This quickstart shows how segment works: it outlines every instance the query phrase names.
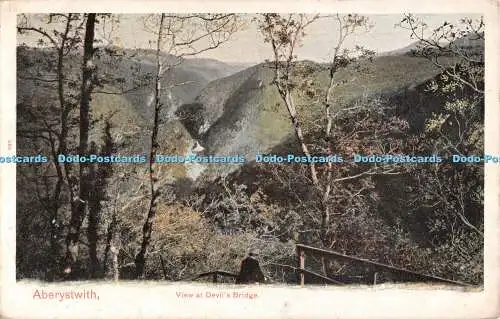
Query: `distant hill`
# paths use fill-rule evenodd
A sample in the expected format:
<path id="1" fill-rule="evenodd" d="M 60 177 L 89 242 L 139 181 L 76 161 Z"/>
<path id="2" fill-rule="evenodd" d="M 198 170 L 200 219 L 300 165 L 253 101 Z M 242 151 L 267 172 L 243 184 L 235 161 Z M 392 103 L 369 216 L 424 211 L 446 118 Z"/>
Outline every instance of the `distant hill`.
<path id="1" fill-rule="evenodd" d="M 162 57 L 168 64 L 173 66 L 165 75 L 162 79 L 162 88 L 170 88 L 164 91 L 160 99 L 164 106 L 164 117 L 172 117 L 179 106 L 191 102 L 208 83 L 214 80 L 228 76 L 241 70 L 245 66 L 229 64 L 211 59 L 199 59 L 195 58 L 185 59 L 179 59 L 171 55 L 163 53 Z M 125 79 L 123 86 L 126 89 L 136 86 L 135 81 L 139 80 L 149 74 L 154 74 L 155 70 L 155 51 L 140 49 L 134 50 L 128 49 L 124 51 L 128 57 L 118 59 L 108 56 L 101 58 L 101 64 L 104 68 L 103 72 L 108 72 L 115 77 L 121 77 Z M 141 88 L 125 93 L 126 98 L 130 101 L 145 118 L 150 118 L 152 114 L 152 108 L 148 106 L 152 98 L 153 91 L 151 85 L 147 85 Z M 167 93 L 171 93 L 169 97 Z"/>
<path id="2" fill-rule="evenodd" d="M 127 92 L 124 96 L 130 101 L 140 115 L 146 119 L 150 117 L 152 110 L 148 105 L 153 90 L 151 85 L 147 85 L 143 79 L 145 76 L 154 74 L 154 51 L 141 49 L 133 50 L 129 49 L 123 50 L 116 48 L 109 48 L 96 58 L 99 75 L 115 79 L 104 83 L 105 87 L 104 91 L 109 91 L 117 93 L 123 91 Z M 163 58 L 173 64 L 181 62 L 170 70 L 163 80 L 162 86 L 170 89 L 171 99 L 166 99 L 166 94 L 161 97 L 166 112 L 165 116 L 171 115 L 178 106 L 189 102 L 196 97 L 206 84 L 216 79 L 228 76 L 242 69 L 244 65 L 227 64 L 219 61 L 207 59 L 187 59 L 179 60 L 173 56 L 163 53 Z M 17 51 L 19 63 L 17 68 L 22 78 L 30 70 L 34 70 L 34 62 L 44 64 L 44 68 L 55 67 L 55 57 L 53 51 L 20 46 Z M 68 56 L 70 68 L 77 76 L 80 69 L 81 58 L 76 56 Z M 20 85 L 20 98 L 30 91 L 32 83 L 27 81 Z M 132 90 L 130 89 L 143 84 L 140 88 Z"/>
<path id="3" fill-rule="evenodd" d="M 459 49 L 464 50 L 472 54 L 484 54 L 484 39 L 480 38 L 476 35 L 469 35 L 455 40 L 452 45 Z M 420 41 L 416 41 L 402 48 L 386 52 L 379 53 L 379 56 L 392 56 L 407 55 L 414 56 L 416 51 L 423 47 L 425 47 L 425 43 Z M 443 42 L 443 46 L 446 46 L 447 44 Z"/>
<path id="4" fill-rule="evenodd" d="M 384 52 L 379 53 L 378 56 L 391 56 L 410 55 L 414 55 L 413 52 L 418 49 L 420 42 L 416 41 L 406 46 L 405 47 L 390 51 Z"/>
<path id="5" fill-rule="evenodd" d="M 105 118 L 112 114 L 111 122 L 119 134 L 132 137 L 141 142 L 134 142 L 128 150 L 144 152 L 148 149 L 148 133 L 153 109 L 150 104 L 154 88 L 143 79 L 146 75 L 154 73 L 154 52 L 150 50 L 121 50 L 117 48 L 110 48 L 114 50 L 102 50 L 96 61 L 99 75 L 102 79 L 103 86 L 95 88 L 93 96 L 92 110 L 94 119 Z M 171 88 L 170 92 L 165 92 L 161 95 L 164 111 L 162 115 L 165 119 L 172 119 L 174 113 L 179 106 L 191 102 L 208 83 L 214 80 L 228 76 L 240 70 L 244 66 L 223 63 L 219 61 L 207 59 L 185 59 L 164 76 L 161 87 Z M 53 74 L 55 67 L 55 53 L 50 50 L 19 46 L 17 50 L 17 69 L 18 81 L 17 85 L 18 119 L 21 123 L 29 123 L 37 119 L 31 118 L 25 118 L 24 108 L 30 109 L 41 103 L 57 101 L 57 93 L 54 82 L 35 81 L 36 78 L 54 78 Z M 66 59 L 66 75 L 68 79 L 74 78 L 77 82 L 80 76 L 81 60 L 80 56 L 68 55 Z M 175 57 L 164 53 L 162 57 L 170 62 L 178 61 Z M 102 128 L 102 122 L 94 127 L 94 132 L 100 132 Z M 119 94 L 125 90 L 126 94 Z M 97 140 L 100 134 L 95 135 Z"/>

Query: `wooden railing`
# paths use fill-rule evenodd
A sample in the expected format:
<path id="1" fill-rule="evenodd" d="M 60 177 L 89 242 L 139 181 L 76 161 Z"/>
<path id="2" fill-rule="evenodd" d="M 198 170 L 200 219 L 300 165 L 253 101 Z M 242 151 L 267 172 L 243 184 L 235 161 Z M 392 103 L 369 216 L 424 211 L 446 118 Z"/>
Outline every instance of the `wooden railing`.
<path id="1" fill-rule="evenodd" d="M 264 265 L 263 266 L 263 267 L 271 265 L 283 268 L 287 268 L 292 270 L 300 276 L 303 276 L 304 274 L 308 274 L 312 276 L 323 280 L 330 283 L 338 285 L 345 285 L 342 282 L 335 279 L 324 276 L 320 274 L 303 268 L 287 265 L 275 263 L 268 263 Z"/>
<path id="2" fill-rule="evenodd" d="M 217 283 L 218 281 L 218 276 L 227 277 L 235 278 L 236 280 L 237 274 L 232 273 L 224 271 L 220 271 L 216 270 L 218 271 L 212 271 L 199 274 L 189 280 L 193 281 L 198 279 L 204 277 L 212 276 L 212 281 L 213 283 Z"/>
<path id="3" fill-rule="evenodd" d="M 304 286 L 305 282 L 305 273 L 309 273 L 317 277 L 324 279 L 328 277 L 314 273 L 305 269 L 306 261 L 306 252 L 318 255 L 325 258 L 347 261 L 370 266 L 379 271 L 389 272 L 399 274 L 401 278 L 407 281 L 416 281 L 439 282 L 463 286 L 474 286 L 470 284 L 439 277 L 430 275 L 423 274 L 390 265 L 384 264 L 361 258 L 347 255 L 332 251 L 300 244 L 296 244 L 297 260 L 299 270 L 299 283 Z M 376 283 L 377 277 L 377 272 L 375 272 L 373 282 Z"/>
<path id="4" fill-rule="evenodd" d="M 325 283 L 340 285 L 346 284 L 346 278 L 340 277 L 335 279 L 319 273 L 306 269 L 306 253 L 319 256 L 326 259 L 340 260 L 371 267 L 376 271 L 373 274 L 373 284 L 377 284 L 377 279 L 379 272 L 388 272 L 399 275 L 399 281 L 439 282 L 461 286 L 475 286 L 467 283 L 452 280 L 436 276 L 424 274 L 402 268 L 373 261 L 328 250 L 300 244 L 296 244 L 297 262 L 297 267 L 289 265 L 270 263 L 261 266 L 265 267 L 271 265 L 293 270 L 297 275 L 299 284 L 303 286 L 305 283 L 305 275 L 307 274 L 321 280 Z M 219 283 L 219 277 L 228 277 L 236 279 L 239 275 L 232 273 L 218 270 L 199 274 L 189 279 L 191 281 L 211 276 L 213 283 Z"/>

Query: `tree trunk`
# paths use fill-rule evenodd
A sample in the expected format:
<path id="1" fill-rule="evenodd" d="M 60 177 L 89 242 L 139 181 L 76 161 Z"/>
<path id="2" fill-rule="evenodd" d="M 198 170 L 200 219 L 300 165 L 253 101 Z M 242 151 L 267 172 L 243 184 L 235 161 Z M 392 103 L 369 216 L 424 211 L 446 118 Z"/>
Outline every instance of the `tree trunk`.
<path id="1" fill-rule="evenodd" d="M 295 105 L 292 97 L 290 92 L 288 88 L 282 88 L 278 90 L 283 92 L 282 96 L 285 102 L 292 123 L 294 127 L 295 132 L 303 153 L 305 156 L 310 157 L 310 153 L 306 143 L 305 144 L 305 139 L 303 133 L 301 124 L 299 120 Z M 309 164 L 311 176 L 312 181 L 314 186 L 319 189 L 320 187 L 315 164 L 311 162 Z"/>
<path id="2" fill-rule="evenodd" d="M 105 190 L 101 187 L 104 182 L 104 176 L 99 175 L 99 168 L 96 168 L 97 164 L 91 164 L 89 167 L 89 182 L 92 181 L 93 186 L 89 189 L 88 198 L 88 219 L 87 236 L 89 247 L 89 260 L 90 277 L 95 278 L 99 277 L 99 268 L 100 270 L 99 260 L 97 256 L 98 232 L 98 228 L 100 219 L 101 203 L 102 195 Z M 90 151 L 92 153 L 98 153 L 94 143 L 90 143 L 92 144 Z"/>
<path id="3" fill-rule="evenodd" d="M 88 138 L 90 126 L 89 110 L 90 106 L 91 94 L 93 87 L 93 75 L 95 71 L 93 60 L 94 48 L 93 48 L 96 13 L 87 16 L 82 69 L 82 80 L 80 102 L 80 127 L 79 150 L 80 157 L 88 155 Z M 68 235 L 66 240 L 67 256 L 71 264 L 66 272 L 72 272 L 71 265 L 78 260 L 78 245 L 81 226 L 86 213 L 89 188 L 89 183 L 88 179 L 89 171 L 89 167 L 88 163 L 81 163 L 79 170 L 79 196 L 74 200 L 72 200 L 73 206 Z"/>
<path id="4" fill-rule="evenodd" d="M 113 278 L 114 281 L 118 281 L 119 279 L 119 271 L 118 256 L 119 250 L 113 243 L 111 247 L 112 259 Z"/>
<path id="5" fill-rule="evenodd" d="M 333 166 L 331 162 L 327 162 L 327 170 L 324 190 L 323 191 L 323 195 L 321 203 L 322 214 L 321 219 L 321 238 L 324 248 L 328 248 L 328 242 L 327 237 L 329 229 L 330 219 L 330 207 L 327 205 L 330 197 L 332 178 L 332 170 Z M 327 156 L 332 156 L 332 149 L 331 132 L 333 124 L 331 109 L 330 97 L 334 83 L 334 79 L 333 77 L 336 71 L 334 61 L 330 71 L 330 78 L 329 85 L 324 97 L 325 119 L 325 138 L 326 142 Z M 324 272 L 326 272 L 326 263 L 323 261 Z"/>
<path id="6" fill-rule="evenodd" d="M 162 67 L 160 59 L 161 47 L 163 32 L 163 26 L 165 18 L 165 14 L 161 15 L 159 28 L 156 55 L 156 73 L 155 80 L 154 103 L 154 120 L 151 138 L 151 145 L 149 165 L 149 173 L 151 197 L 147 217 L 142 230 L 143 236 L 140 250 L 136 256 L 135 263 L 136 278 L 143 278 L 144 274 L 147 251 L 151 240 L 152 229 L 157 207 L 157 199 L 159 194 L 156 188 L 157 175 L 154 163 L 158 148 L 157 138 L 159 127 L 159 118 L 162 105 L 160 102 Z"/>
<path id="7" fill-rule="evenodd" d="M 119 279 L 119 275 L 118 256 L 119 252 L 118 243 L 117 223 L 116 212 L 116 201 L 115 206 L 111 219 L 110 223 L 108 226 L 107 232 L 106 245 L 103 260 L 103 272 L 107 275 L 109 270 L 108 261 L 108 257 L 111 252 L 111 264 L 112 274 L 113 280 L 117 281 Z"/>
<path id="8" fill-rule="evenodd" d="M 64 60 L 64 56 L 68 39 L 68 35 L 71 27 L 71 22 L 73 17 L 70 12 L 67 18 L 63 35 L 61 39 L 61 44 L 57 48 L 57 64 L 56 68 L 57 78 L 57 88 L 59 108 L 60 132 L 54 137 L 49 131 L 49 137 L 51 148 L 51 152 L 57 175 L 57 180 L 51 200 L 52 204 L 52 218 L 51 223 L 54 233 L 51 235 L 54 236 L 56 231 L 55 226 L 58 222 L 59 210 L 61 206 L 60 198 L 65 180 L 70 187 L 70 195 L 73 199 L 73 184 L 70 177 L 71 171 L 68 165 L 63 163 L 59 163 L 56 159 L 58 154 L 67 154 L 67 139 L 69 131 L 69 114 L 71 106 L 66 99 L 64 83 L 65 79 Z M 57 269 L 58 250 L 56 238 L 52 237 L 51 243 L 54 263 L 54 273 Z M 55 279 L 55 273 L 50 278 Z M 70 206 L 73 208 L 73 204 Z"/>
<path id="9" fill-rule="evenodd" d="M 49 198 L 49 203 L 51 219 L 50 223 L 51 235 L 50 243 L 51 259 L 51 264 L 50 269 L 48 275 L 48 280 L 53 281 L 58 275 L 59 246 L 58 242 L 59 230 L 59 218 L 60 198 L 62 187 L 64 183 L 64 177 L 61 164 L 54 160 L 54 165 L 55 165 L 57 176 L 57 181 L 51 198 Z M 51 146 L 51 152 L 54 159 L 56 159 L 57 155 L 55 148 L 55 140 L 49 130 L 49 138 Z M 66 138 L 66 136 L 60 136 L 60 138 Z"/>
<path id="10" fill-rule="evenodd" d="M 103 259 L 103 271 L 106 276 L 109 270 L 109 264 L 108 260 L 109 254 L 114 248 L 114 243 L 117 236 L 117 219 L 116 215 L 117 205 L 117 199 L 116 197 L 113 206 L 113 211 L 111 215 L 111 219 L 108 225 L 106 233 L 106 242 Z"/>

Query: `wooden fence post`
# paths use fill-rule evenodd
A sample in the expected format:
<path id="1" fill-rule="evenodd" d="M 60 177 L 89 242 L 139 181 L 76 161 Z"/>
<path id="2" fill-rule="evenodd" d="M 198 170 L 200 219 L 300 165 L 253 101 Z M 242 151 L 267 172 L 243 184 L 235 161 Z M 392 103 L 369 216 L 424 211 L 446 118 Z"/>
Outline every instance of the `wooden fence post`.
<path id="1" fill-rule="evenodd" d="M 305 269 L 305 254 L 304 250 L 297 246 L 298 265 L 298 267 L 300 270 L 299 277 L 299 281 L 301 286 L 304 286 L 305 280 L 304 276 L 305 274 L 303 270 Z"/>
<path id="2" fill-rule="evenodd" d="M 163 274 L 165 281 L 167 278 L 167 274 L 165 266 L 164 261 L 161 254 L 159 254 L 159 257 L 162 269 Z"/>
<path id="3" fill-rule="evenodd" d="M 300 267 L 303 271 L 305 268 L 305 254 L 304 250 L 301 250 L 300 255 Z M 301 285 L 303 286 L 305 283 L 305 273 L 303 272 L 301 272 Z"/>

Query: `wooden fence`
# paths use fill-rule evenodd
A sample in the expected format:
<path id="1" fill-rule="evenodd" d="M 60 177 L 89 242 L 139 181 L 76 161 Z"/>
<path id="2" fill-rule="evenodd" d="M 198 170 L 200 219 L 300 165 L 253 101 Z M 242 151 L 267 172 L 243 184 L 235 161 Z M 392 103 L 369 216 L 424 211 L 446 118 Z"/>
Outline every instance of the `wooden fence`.
<path id="1" fill-rule="evenodd" d="M 266 264 L 291 269 L 298 275 L 298 283 L 303 286 L 305 283 L 305 275 L 307 274 L 331 284 L 342 285 L 347 283 L 339 280 L 328 277 L 324 274 L 320 274 L 316 272 L 306 269 L 306 253 L 327 259 L 340 260 L 371 267 L 376 271 L 373 274 L 373 284 L 377 284 L 377 279 L 379 272 L 388 272 L 399 275 L 399 281 L 437 282 L 461 286 L 474 286 L 471 284 L 452 280 L 436 276 L 423 274 L 402 268 L 373 261 L 353 256 L 343 254 L 333 251 L 300 244 L 296 244 L 297 262 L 297 266 L 286 265 L 273 263 Z M 205 277 L 211 276 L 213 283 L 219 283 L 219 277 L 228 277 L 236 279 L 238 275 L 233 273 L 218 270 L 199 274 L 189 280 L 193 281 Z"/>
<path id="2" fill-rule="evenodd" d="M 218 282 L 218 278 L 219 276 L 226 277 L 235 278 L 239 275 L 236 274 L 224 271 L 220 271 L 216 270 L 218 271 L 212 271 L 199 274 L 189 280 L 193 281 L 199 279 L 199 278 L 211 276 L 212 277 L 212 281 L 213 283 L 217 283 Z"/>
<path id="3" fill-rule="evenodd" d="M 430 275 L 423 274 L 397 267 L 357 257 L 347 255 L 332 251 L 309 246 L 300 244 L 296 245 L 298 269 L 299 267 L 299 281 L 300 285 L 305 285 L 305 278 L 304 274 L 308 273 L 316 277 L 324 279 L 328 279 L 329 283 L 333 281 L 333 279 L 312 272 L 305 269 L 306 263 L 306 252 L 320 256 L 324 258 L 342 260 L 370 266 L 376 270 L 398 274 L 402 280 L 408 281 L 439 282 L 462 286 L 474 286 L 470 284 L 452 280 Z M 376 284 L 378 272 L 375 271 L 373 281 Z"/>

